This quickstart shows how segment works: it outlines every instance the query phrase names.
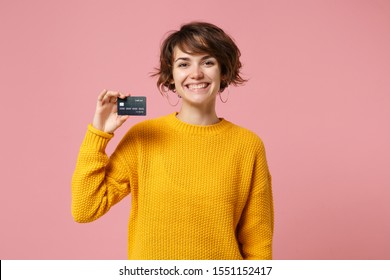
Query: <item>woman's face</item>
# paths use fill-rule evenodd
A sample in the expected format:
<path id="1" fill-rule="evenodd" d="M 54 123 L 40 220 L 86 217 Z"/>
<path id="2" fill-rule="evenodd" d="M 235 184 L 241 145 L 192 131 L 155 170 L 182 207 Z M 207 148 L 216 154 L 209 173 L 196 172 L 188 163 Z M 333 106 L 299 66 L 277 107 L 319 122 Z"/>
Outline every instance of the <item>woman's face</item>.
<path id="1" fill-rule="evenodd" d="M 189 54 L 184 52 L 177 47 L 174 48 L 173 78 L 177 94 L 179 94 L 182 98 L 183 103 L 188 103 L 199 106 L 215 106 L 215 98 L 220 88 L 221 78 L 221 73 L 219 64 L 217 60 L 207 54 Z"/>

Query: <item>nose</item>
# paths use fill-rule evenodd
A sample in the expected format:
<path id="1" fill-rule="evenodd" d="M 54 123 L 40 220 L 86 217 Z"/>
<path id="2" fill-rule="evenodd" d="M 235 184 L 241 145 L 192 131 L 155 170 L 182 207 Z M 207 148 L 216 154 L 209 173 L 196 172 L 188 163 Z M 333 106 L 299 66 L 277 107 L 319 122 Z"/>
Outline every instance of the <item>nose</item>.
<path id="1" fill-rule="evenodd" d="M 200 66 L 198 65 L 194 65 L 193 69 L 192 69 L 190 77 L 194 79 L 199 79 L 203 78 L 203 72 Z"/>

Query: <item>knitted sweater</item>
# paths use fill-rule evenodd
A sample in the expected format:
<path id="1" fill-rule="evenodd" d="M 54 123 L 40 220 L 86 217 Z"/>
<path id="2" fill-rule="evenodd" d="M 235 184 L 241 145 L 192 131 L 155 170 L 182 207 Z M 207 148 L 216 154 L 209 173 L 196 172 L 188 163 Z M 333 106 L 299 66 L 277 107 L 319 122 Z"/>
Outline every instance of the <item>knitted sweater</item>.
<path id="1" fill-rule="evenodd" d="M 138 123 L 129 130 L 110 157 L 105 154 L 105 147 L 113 135 L 98 130 L 89 125 L 86 135 L 81 147 L 72 181 L 72 214 L 76 222 L 90 222 L 104 215 L 112 206 L 131 193 L 132 197 L 131 210 L 128 228 L 128 259 L 272 259 L 273 205 L 270 174 L 267 165 L 263 143 L 257 135 L 224 119 L 217 124 L 206 126 L 192 125 L 179 121 L 175 113 L 159 118 Z"/>

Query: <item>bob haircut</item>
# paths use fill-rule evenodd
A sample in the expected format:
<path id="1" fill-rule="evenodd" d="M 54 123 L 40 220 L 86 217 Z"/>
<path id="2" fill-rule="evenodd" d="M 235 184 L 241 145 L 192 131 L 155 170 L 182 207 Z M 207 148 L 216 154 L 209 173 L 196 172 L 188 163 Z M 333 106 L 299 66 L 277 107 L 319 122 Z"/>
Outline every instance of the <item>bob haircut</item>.
<path id="1" fill-rule="evenodd" d="M 226 34 L 222 29 L 212 24 L 204 22 L 192 22 L 181 26 L 180 31 L 172 31 L 168 37 L 163 42 L 161 46 L 160 59 L 160 67 L 156 69 L 158 71 L 151 76 L 158 76 L 157 86 L 162 94 L 169 90 L 175 91 L 175 87 L 172 74 L 174 57 L 174 48 L 177 46 L 180 50 L 189 54 L 207 54 L 214 57 L 219 63 L 221 71 L 221 77 L 220 92 L 222 92 L 225 88 L 231 84 L 237 86 L 247 81 L 240 76 L 240 69 L 242 66 L 239 58 L 241 54 L 233 39 Z"/>

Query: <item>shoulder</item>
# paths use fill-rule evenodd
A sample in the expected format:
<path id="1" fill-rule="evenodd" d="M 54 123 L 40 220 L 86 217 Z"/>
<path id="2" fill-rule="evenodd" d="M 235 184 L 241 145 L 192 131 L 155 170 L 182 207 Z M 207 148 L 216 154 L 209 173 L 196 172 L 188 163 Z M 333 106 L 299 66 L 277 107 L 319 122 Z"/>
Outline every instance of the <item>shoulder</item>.
<path id="1" fill-rule="evenodd" d="M 265 175 L 268 171 L 268 167 L 266 151 L 265 146 L 262 139 L 254 132 L 246 128 L 234 124 L 234 128 L 231 130 L 234 130 L 237 138 L 240 142 L 239 149 L 246 160 L 254 164 L 255 167 L 259 170 L 261 170 L 261 174 Z"/>
<path id="2" fill-rule="evenodd" d="M 162 121 L 163 123 L 167 116 L 161 116 L 161 117 L 150 119 L 144 120 L 134 125 L 130 130 L 137 130 L 148 129 L 152 129 L 161 126 L 162 123 Z"/>
<path id="3" fill-rule="evenodd" d="M 165 117 L 160 117 L 158 118 L 145 120 L 137 123 L 132 126 L 125 134 L 120 141 L 116 149 L 118 151 L 120 151 L 120 154 L 135 155 L 137 154 L 140 147 L 153 145 L 155 143 L 155 139 L 160 138 L 164 133 L 164 129 L 165 125 L 163 123 Z"/>
<path id="4" fill-rule="evenodd" d="M 166 122 L 167 116 L 164 116 L 152 119 L 144 120 L 132 126 L 127 132 L 125 136 L 125 138 L 133 138 L 144 137 L 152 134 L 159 133 L 163 131 L 165 126 L 164 123 Z"/>
<path id="5" fill-rule="evenodd" d="M 231 123 L 231 127 L 230 132 L 231 136 L 229 137 L 232 137 L 238 141 L 240 141 L 241 144 L 245 146 L 250 146 L 254 148 L 263 150 L 264 148 L 264 144 L 261 138 L 258 134 L 253 131 L 246 128 L 233 123 Z"/>

